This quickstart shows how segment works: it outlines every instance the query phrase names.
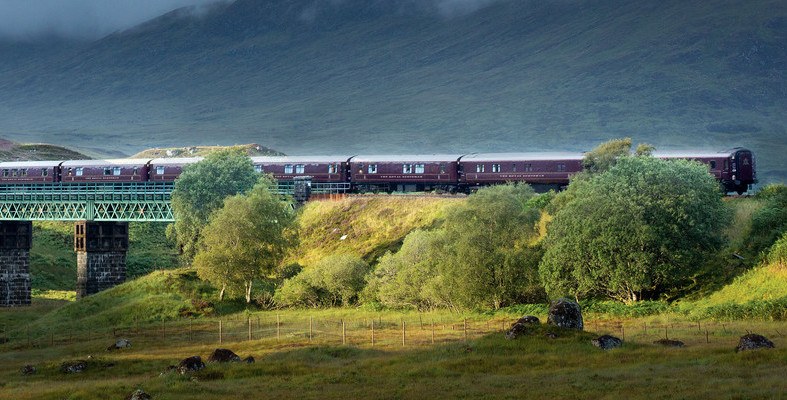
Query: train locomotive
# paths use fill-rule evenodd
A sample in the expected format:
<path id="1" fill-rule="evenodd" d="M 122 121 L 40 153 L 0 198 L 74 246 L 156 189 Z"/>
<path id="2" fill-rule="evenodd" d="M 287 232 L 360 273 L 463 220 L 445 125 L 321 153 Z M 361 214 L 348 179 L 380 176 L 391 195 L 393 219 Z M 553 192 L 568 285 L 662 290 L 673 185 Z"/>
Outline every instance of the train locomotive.
<path id="1" fill-rule="evenodd" d="M 342 184 L 352 192 L 379 191 L 428 191 L 469 192 L 479 187 L 509 182 L 524 182 L 538 187 L 559 189 L 568 185 L 571 176 L 583 170 L 583 153 L 530 152 L 526 153 L 491 153 L 407 155 L 299 156 L 267 157 L 251 157 L 256 172 L 272 174 L 277 181 L 286 182 L 302 176 L 310 176 L 315 184 Z M 187 165 L 199 162 L 202 158 L 183 158 L 36 161 L 6 162 L 0 163 L 0 184 L 6 184 L 156 182 L 173 182 Z M 744 193 L 757 181 L 755 158 L 750 150 L 742 147 L 719 152 L 654 152 L 653 157 L 665 159 L 689 159 L 705 164 L 726 193 Z"/>

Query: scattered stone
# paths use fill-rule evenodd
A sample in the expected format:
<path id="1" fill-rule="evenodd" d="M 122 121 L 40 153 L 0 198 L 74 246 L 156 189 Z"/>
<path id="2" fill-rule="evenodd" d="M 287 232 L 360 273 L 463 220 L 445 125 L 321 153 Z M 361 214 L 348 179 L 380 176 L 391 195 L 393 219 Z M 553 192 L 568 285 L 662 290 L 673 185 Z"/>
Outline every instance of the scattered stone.
<path id="1" fill-rule="evenodd" d="M 622 340 L 616 337 L 609 335 L 603 335 L 591 341 L 594 346 L 602 349 L 607 350 L 615 348 L 622 346 L 623 342 Z"/>
<path id="2" fill-rule="evenodd" d="M 530 315 L 527 316 L 524 316 L 518 320 L 515 324 L 518 323 L 535 325 L 539 325 L 541 321 L 537 317 Z"/>
<path id="3" fill-rule="evenodd" d="M 208 362 L 216 362 L 220 363 L 235 362 L 240 362 L 241 358 L 237 354 L 232 351 L 228 349 L 215 349 L 213 353 L 209 356 Z"/>
<path id="4" fill-rule="evenodd" d="M 757 334 L 748 334 L 741 337 L 738 345 L 736 348 L 736 352 L 741 351 L 758 349 L 763 348 L 775 348 L 773 342 L 761 335 Z"/>
<path id="5" fill-rule="evenodd" d="M 558 335 L 552 332 L 549 332 L 545 334 L 545 338 L 546 337 L 550 339 L 554 339 L 558 338 Z"/>
<path id="6" fill-rule="evenodd" d="M 512 340 L 517 338 L 523 336 L 530 334 L 532 330 L 532 325 L 524 323 L 516 322 L 518 323 L 513 324 L 509 331 L 505 335 L 506 340 Z"/>
<path id="7" fill-rule="evenodd" d="M 551 303 L 548 315 L 548 324 L 554 325 L 559 327 L 571 329 L 583 330 L 583 320 L 580 306 L 576 302 L 563 298 Z"/>
<path id="8" fill-rule="evenodd" d="M 152 398 L 151 396 L 142 390 L 138 389 L 125 398 L 125 400 L 151 400 Z"/>
<path id="9" fill-rule="evenodd" d="M 120 349 L 127 348 L 131 347 L 131 341 L 127 339 L 122 338 L 117 340 L 116 341 L 116 342 L 108 347 L 107 346 L 107 351 L 117 350 Z"/>
<path id="10" fill-rule="evenodd" d="M 182 360 L 177 367 L 178 372 L 181 374 L 185 374 L 191 372 L 196 372 L 201 370 L 205 368 L 205 364 L 202 360 L 200 356 L 192 356 Z"/>
<path id="11" fill-rule="evenodd" d="M 26 365 L 21 368 L 21 374 L 24 375 L 32 375 L 37 373 L 37 370 L 35 366 L 31 365 Z"/>
<path id="12" fill-rule="evenodd" d="M 252 364 L 255 363 L 255 360 L 253 356 L 248 356 L 241 361 L 248 364 Z"/>
<path id="13" fill-rule="evenodd" d="M 685 346 L 684 342 L 677 340 L 664 339 L 660 339 L 653 342 L 653 344 L 660 345 L 666 347 L 683 347 Z"/>
<path id="14" fill-rule="evenodd" d="M 66 373 L 79 373 L 83 371 L 88 367 L 86 361 L 80 360 L 72 361 L 63 362 L 60 367 L 61 372 Z"/>

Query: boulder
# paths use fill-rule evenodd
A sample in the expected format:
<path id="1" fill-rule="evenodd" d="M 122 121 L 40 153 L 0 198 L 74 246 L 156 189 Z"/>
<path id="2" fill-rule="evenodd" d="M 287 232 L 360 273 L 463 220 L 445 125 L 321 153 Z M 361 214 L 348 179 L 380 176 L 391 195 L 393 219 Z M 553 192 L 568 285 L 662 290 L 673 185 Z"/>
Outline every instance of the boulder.
<path id="1" fill-rule="evenodd" d="M 178 365 L 177 369 L 180 374 L 185 374 L 191 372 L 196 372 L 201 370 L 205 368 L 205 364 L 202 360 L 200 356 L 194 356 L 183 359 Z"/>
<path id="2" fill-rule="evenodd" d="M 653 344 L 660 345 L 666 347 L 684 347 L 684 342 L 677 340 L 664 339 L 660 339 L 653 342 Z"/>
<path id="3" fill-rule="evenodd" d="M 738 345 L 736 348 L 736 352 L 741 351 L 758 349 L 763 348 L 775 348 L 773 342 L 761 335 L 757 334 L 748 334 L 741 337 Z"/>
<path id="4" fill-rule="evenodd" d="M 580 306 L 577 303 L 567 299 L 561 298 L 551 303 L 548 315 L 548 319 L 547 323 L 553 325 L 563 328 L 572 329 L 583 330 L 583 320 Z"/>
<path id="5" fill-rule="evenodd" d="M 75 361 L 71 361 L 63 362 L 60 367 L 61 372 L 66 373 L 79 373 L 83 371 L 87 368 L 87 362 L 82 360 L 77 360 Z"/>
<path id="6" fill-rule="evenodd" d="M 241 358 L 236 354 L 232 351 L 228 349 L 215 349 L 213 353 L 209 356 L 208 362 L 214 363 L 215 362 L 221 363 L 234 362 L 240 362 Z"/>
<path id="7" fill-rule="evenodd" d="M 151 396 L 142 390 L 138 389 L 125 398 L 125 400 L 151 400 L 152 398 Z"/>
<path id="8" fill-rule="evenodd" d="M 591 343 L 596 347 L 606 350 L 617 348 L 622 346 L 623 342 L 622 340 L 616 337 L 609 335 L 603 335 L 595 339 L 591 340 Z"/>
<path id="9" fill-rule="evenodd" d="M 249 356 L 244 359 L 241 361 L 248 364 L 252 364 L 255 363 L 255 360 L 253 356 Z"/>
<path id="10" fill-rule="evenodd" d="M 532 325 L 518 322 L 513 324 L 509 331 L 506 332 L 505 337 L 506 339 L 511 340 L 518 338 L 518 337 L 527 335 L 532 332 Z"/>
<path id="11" fill-rule="evenodd" d="M 37 373 L 37 369 L 32 365 L 25 365 L 20 370 L 22 375 L 33 375 Z"/>
<path id="12" fill-rule="evenodd" d="M 115 340 L 117 341 L 113 344 L 107 347 L 107 351 L 117 350 L 120 349 L 127 348 L 131 347 L 131 341 L 127 339 L 122 338 L 117 340 Z"/>
<path id="13" fill-rule="evenodd" d="M 518 323 L 535 325 L 539 325 L 541 321 L 537 317 L 530 315 L 526 316 L 522 316 L 515 324 Z"/>

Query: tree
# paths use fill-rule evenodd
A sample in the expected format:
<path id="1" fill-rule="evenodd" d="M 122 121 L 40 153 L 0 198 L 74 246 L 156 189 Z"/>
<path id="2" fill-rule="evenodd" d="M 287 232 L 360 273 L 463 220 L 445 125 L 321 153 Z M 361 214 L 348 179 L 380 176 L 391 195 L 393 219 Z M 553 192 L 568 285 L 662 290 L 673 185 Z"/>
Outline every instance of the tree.
<path id="1" fill-rule="evenodd" d="M 446 246 L 444 261 L 440 263 L 440 272 L 447 288 L 451 288 L 451 299 L 460 306 L 471 308 L 490 307 L 497 309 L 505 305 L 536 298 L 542 292 L 538 279 L 537 266 L 541 256 L 540 247 L 535 243 L 538 236 L 537 224 L 540 217 L 540 210 L 532 204 L 536 194 L 527 184 L 507 184 L 482 189 L 468 198 L 464 204 L 449 211 L 444 225 Z"/>
<path id="2" fill-rule="evenodd" d="M 273 274 L 289 250 L 297 244 L 294 213 L 290 204 L 281 200 L 279 196 L 272 191 L 273 181 L 264 175 L 247 195 L 237 195 L 227 198 L 224 202 L 224 207 L 214 213 L 202 233 L 202 246 L 198 251 L 193 263 L 200 277 L 222 287 L 219 298 L 222 299 L 227 287 L 243 287 L 246 301 L 250 303 L 253 281 Z"/>
<path id="3" fill-rule="evenodd" d="M 568 189 L 570 199 L 555 215 L 545 240 L 546 252 L 539 268 L 540 277 L 548 292 L 553 296 L 571 294 L 577 297 L 592 294 L 602 294 L 627 303 L 643 298 L 643 293 L 653 295 L 673 287 L 698 272 L 705 257 L 721 248 L 723 243 L 722 229 L 729 213 L 721 198 L 717 183 L 701 163 L 682 160 L 665 161 L 648 157 L 620 157 L 608 171 L 571 184 Z"/>
<path id="4" fill-rule="evenodd" d="M 173 236 L 181 249 L 184 260 L 191 261 L 197 252 L 200 234 L 207 224 L 212 213 L 222 207 L 225 198 L 239 193 L 244 193 L 253 187 L 257 181 L 258 175 L 255 171 L 250 158 L 240 151 L 227 149 L 212 153 L 200 162 L 186 166 L 180 176 L 175 183 L 175 187 L 172 193 L 172 206 L 175 217 L 175 223 L 168 228 L 168 236 Z"/>
<path id="5" fill-rule="evenodd" d="M 369 265 L 358 256 L 350 254 L 334 254 L 324 258 L 294 277 L 285 280 L 281 287 L 276 291 L 275 300 L 278 304 L 288 306 L 334 306 L 341 305 L 348 306 L 357 302 L 359 295 L 365 284 L 364 278 L 369 270 Z"/>
<path id="6" fill-rule="evenodd" d="M 621 139 L 614 139 L 601 144 L 592 150 L 586 153 L 583 162 L 584 169 L 591 173 L 603 172 L 614 166 L 617 160 L 621 157 L 628 156 L 631 150 L 632 142 L 631 138 L 625 138 Z M 642 148 L 641 151 L 647 151 L 649 148 Z M 638 150 L 640 150 L 641 145 Z"/>

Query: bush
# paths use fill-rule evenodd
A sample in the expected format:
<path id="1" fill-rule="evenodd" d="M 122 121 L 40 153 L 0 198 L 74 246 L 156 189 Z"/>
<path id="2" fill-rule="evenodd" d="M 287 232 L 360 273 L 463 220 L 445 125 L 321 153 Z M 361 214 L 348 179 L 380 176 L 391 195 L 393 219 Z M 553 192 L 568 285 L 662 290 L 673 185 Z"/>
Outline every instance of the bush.
<path id="1" fill-rule="evenodd" d="M 274 296 L 276 303 L 283 306 L 335 306 L 342 305 L 347 306 L 357 303 L 359 295 L 365 284 L 364 278 L 369 269 L 369 265 L 359 257 L 347 254 L 340 254 L 326 257 L 310 268 L 289 279 L 285 280 Z"/>
<path id="2" fill-rule="evenodd" d="M 786 233 L 772 246 L 768 256 L 768 262 L 775 265 L 779 266 L 781 268 L 787 268 L 787 233 Z"/>
<path id="3" fill-rule="evenodd" d="M 780 184 L 766 186 L 757 194 L 757 198 L 765 202 L 764 206 L 755 213 L 752 218 L 752 223 L 751 234 L 746 247 L 748 253 L 755 255 L 761 254 L 765 251 L 778 239 L 787 231 L 787 186 Z"/>

